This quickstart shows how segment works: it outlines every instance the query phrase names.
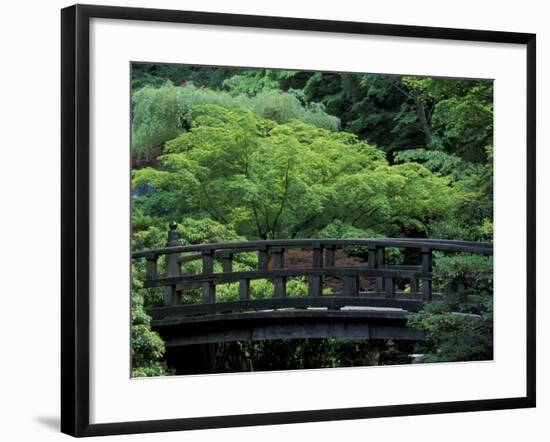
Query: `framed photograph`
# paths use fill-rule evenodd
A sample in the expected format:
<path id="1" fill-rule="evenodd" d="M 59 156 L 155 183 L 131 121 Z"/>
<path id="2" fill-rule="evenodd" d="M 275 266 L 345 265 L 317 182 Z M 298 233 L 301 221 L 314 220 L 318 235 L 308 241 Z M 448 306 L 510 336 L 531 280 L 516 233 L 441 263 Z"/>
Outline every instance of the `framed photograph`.
<path id="1" fill-rule="evenodd" d="M 62 431 L 74 437 L 535 407 L 535 34 L 183 11 L 78 5 L 62 9 Z"/>

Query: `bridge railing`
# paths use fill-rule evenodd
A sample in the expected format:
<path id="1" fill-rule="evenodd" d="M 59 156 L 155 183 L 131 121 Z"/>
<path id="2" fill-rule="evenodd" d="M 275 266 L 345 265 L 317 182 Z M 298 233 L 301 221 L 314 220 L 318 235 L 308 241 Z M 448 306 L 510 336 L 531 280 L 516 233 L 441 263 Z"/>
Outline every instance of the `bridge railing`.
<path id="1" fill-rule="evenodd" d="M 166 247 L 136 252 L 131 256 L 135 259 L 145 259 L 147 263 L 144 288 L 165 287 L 164 306 L 177 306 L 180 302 L 181 293 L 200 288 L 202 292 L 202 303 L 186 306 L 190 314 L 213 313 L 242 308 L 276 308 L 308 306 L 339 308 L 353 301 L 353 305 L 402 307 L 407 304 L 413 310 L 418 310 L 419 304 L 432 300 L 432 251 L 465 252 L 486 255 L 493 254 L 493 244 L 467 241 L 377 238 L 373 239 L 319 239 L 271 240 L 192 245 L 181 245 L 176 229 L 177 224 L 171 223 Z M 336 251 L 347 246 L 361 246 L 368 251 L 366 265 L 352 266 L 340 266 L 336 264 Z M 386 250 L 390 247 L 416 250 L 421 260 L 415 265 L 390 265 L 386 263 Z M 285 254 L 292 249 L 299 249 L 311 252 L 311 266 L 306 268 L 294 268 L 285 266 Z M 250 282 L 259 278 L 273 282 L 273 294 L 271 299 L 251 300 Z M 216 286 L 228 283 L 239 283 L 239 302 L 216 302 Z M 257 253 L 257 269 L 248 271 L 233 271 L 233 265 L 236 255 L 246 252 Z M 307 296 L 300 298 L 287 298 L 287 280 L 298 277 L 306 277 L 308 284 Z M 338 296 L 323 295 L 323 282 L 332 276 L 342 281 L 342 289 Z M 202 271 L 198 274 L 182 273 L 182 265 L 194 261 L 202 261 Z M 360 277 L 375 280 L 375 290 L 360 291 Z M 397 292 L 395 285 L 396 280 L 409 280 L 410 292 Z M 158 271 L 158 261 L 161 256 L 165 257 L 165 270 L 161 276 Z M 215 261 L 221 262 L 221 272 L 214 272 Z"/>

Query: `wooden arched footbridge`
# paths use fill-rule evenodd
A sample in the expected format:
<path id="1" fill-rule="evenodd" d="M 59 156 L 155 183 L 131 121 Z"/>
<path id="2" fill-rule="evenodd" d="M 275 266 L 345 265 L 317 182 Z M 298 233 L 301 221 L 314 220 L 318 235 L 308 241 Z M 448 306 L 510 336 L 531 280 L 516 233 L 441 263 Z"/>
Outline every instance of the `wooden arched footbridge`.
<path id="1" fill-rule="evenodd" d="M 438 294 L 432 292 L 432 252 L 437 251 L 491 255 L 493 251 L 493 244 L 463 241 L 417 239 L 311 239 L 254 241 L 182 246 L 179 241 L 174 222 L 169 232 L 167 246 L 161 249 L 147 250 L 133 253 L 133 258 L 147 260 L 145 288 L 164 287 L 164 306 L 147 309 L 152 318 L 152 326 L 163 338 L 168 348 L 194 344 L 205 344 L 217 342 L 305 338 L 326 338 L 419 340 L 423 338 L 421 333 L 406 326 L 406 313 L 421 311 L 426 303 L 438 298 Z M 338 264 L 338 250 L 350 246 L 364 248 L 367 261 L 354 266 Z M 386 250 L 391 247 L 405 250 L 417 263 L 413 265 L 391 265 L 386 263 Z M 216 298 L 216 285 L 238 282 L 239 300 L 219 302 Z M 259 279 L 270 280 L 273 285 L 272 297 L 256 299 L 251 295 L 250 282 Z M 252 252 L 257 255 L 257 268 L 250 271 L 234 271 L 233 264 L 238 254 Z M 287 281 L 302 276 L 307 280 L 307 292 L 296 296 L 287 296 Z M 310 254 L 310 264 L 298 268 L 291 265 L 284 255 L 291 254 L 293 249 Z M 200 289 L 203 297 L 200 303 L 180 304 L 182 292 Z M 201 261 L 200 273 L 184 273 L 181 266 L 192 261 Z M 157 265 L 162 256 L 164 271 L 159 274 Z M 331 282 L 332 293 L 323 293 L 323 288 Z M 220 272 L 215 272 L 214 262 L 221 262 Z"/>

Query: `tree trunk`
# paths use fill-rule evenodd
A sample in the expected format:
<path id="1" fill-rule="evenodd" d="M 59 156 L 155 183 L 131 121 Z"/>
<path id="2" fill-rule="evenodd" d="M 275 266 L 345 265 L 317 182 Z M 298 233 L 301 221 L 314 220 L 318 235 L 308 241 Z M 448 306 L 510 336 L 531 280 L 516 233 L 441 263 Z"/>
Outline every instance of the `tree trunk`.
<path id="1" fill-rule="evenodd" d="M 426 147 L 430 147 L 432 139 L 431 129 L 426 113 L 426 109 L 424 103 L 417 97 L 415 97 L 415 102 L 416 110 L 421 129 L 425 136 Z"/>

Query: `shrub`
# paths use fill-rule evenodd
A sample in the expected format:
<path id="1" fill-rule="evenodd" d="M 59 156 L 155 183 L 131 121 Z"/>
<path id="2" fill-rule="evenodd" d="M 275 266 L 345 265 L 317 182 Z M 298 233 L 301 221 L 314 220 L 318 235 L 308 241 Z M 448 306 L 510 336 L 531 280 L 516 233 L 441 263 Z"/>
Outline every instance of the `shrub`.
<path id="1" fill-rule="evenodd" d="M 435 255 L 434 280 L 434 288 L 442 291 L 442 301 L 434 302 L 427 305 L 425 311 L 408 315 L 408 325 L 426 333 L 427 341 L 419 345 L 417 351 L 425 353 L 423 362 L 490 360 L 493 356 L 493 262 L 492 257 L 465 254 L 449 256 L 440 253 Z"/>

